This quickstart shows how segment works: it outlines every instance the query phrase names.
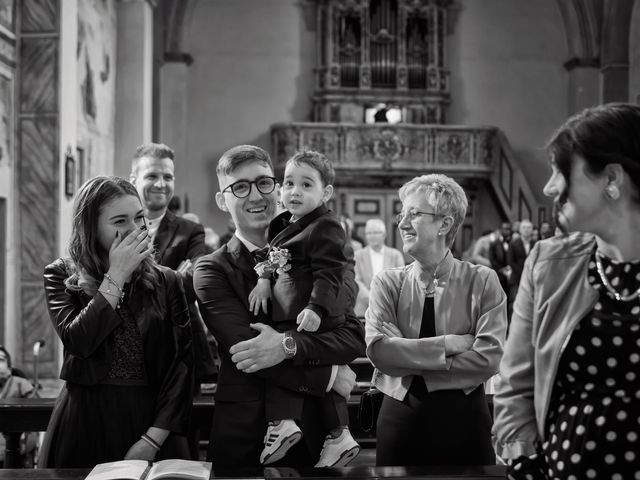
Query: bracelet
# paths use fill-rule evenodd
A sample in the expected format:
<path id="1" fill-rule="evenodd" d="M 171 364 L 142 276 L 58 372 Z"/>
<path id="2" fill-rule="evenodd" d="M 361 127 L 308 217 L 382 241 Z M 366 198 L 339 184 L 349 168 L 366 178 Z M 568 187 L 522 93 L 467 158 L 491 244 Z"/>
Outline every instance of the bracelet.
<path id="1" fill-rule="evenodd" d="M 107 279 L 107 288 L 106 293 L 115 297 L 120 297 L 120 301 L 123 301 L 124 299 L 125 294 L 123 289 L 118 285 L 108 273 L 105 273 L 103 277 Z M 110 285 L 113 284 L 120 293 L 117 295 L 111 293 Z"/>
<path id="2" fill-rule="evenodd" d="M 142 433 L 141 438 L 143 440 L 156 450 L 159 451 L 161 447 L 158 443 L 149 436 L 147 434 L 143 434 Z"/>
<path id="3" fill-rule="evenodd" d="M 124 294 L 124 292 L 122 288 L 118 285 L 108 273 L 105 273 L 104 276 L 108 281 L 110 283 L 114 285 L 118 290 L 120 292 L 123 294 Z"/>

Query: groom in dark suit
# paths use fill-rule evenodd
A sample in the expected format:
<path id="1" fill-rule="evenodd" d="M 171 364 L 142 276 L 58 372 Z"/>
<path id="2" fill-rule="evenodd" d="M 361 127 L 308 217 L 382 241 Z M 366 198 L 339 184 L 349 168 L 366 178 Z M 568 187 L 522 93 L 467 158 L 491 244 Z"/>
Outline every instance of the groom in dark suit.
<path id="1" fill-rule="evenodd" d="M 355 383 L 355 375 L 346 365 L 364 353 L 364 332 L 361 324 L 350 311 L 346 321 L 331 331 L 309 334 L 293 330 L 285 333 L 278 332 L 268 325 L 269 320 L 262 311 L 256 317 L 251 313 L 248 298 L 258 279 L 254 268 L 256 261 L 253 255 L 267 245 L 267 229 L 276 212 L 277 191 L 272 162 L 267 152 L 258 147 L 242 145 L 225 152 L 219 160 L 217 171 L 220 190 L 216 195 L 216 203 L 221 210 L 229 212 L 236 225 L 236 233 L 225 246 L 199 260 L 194 271 L 194 283 L 204 321 L 219 342 L 221 361 L 210 448 L 208 458 L 217 466 L 259 466 L 267 424 L 265 416 L 265 385 L 269 383 L 306 395 L 300 425 L 303 437 L 278 464 L 292 466 L 312 466 L 318 457 L 326 435 L 321 417 L 321 397 L 328 391 L 334 390 L 346 398 Z M 352 306 L 356 290 L 353 270 L 349 268 L 343 280 Z"/>

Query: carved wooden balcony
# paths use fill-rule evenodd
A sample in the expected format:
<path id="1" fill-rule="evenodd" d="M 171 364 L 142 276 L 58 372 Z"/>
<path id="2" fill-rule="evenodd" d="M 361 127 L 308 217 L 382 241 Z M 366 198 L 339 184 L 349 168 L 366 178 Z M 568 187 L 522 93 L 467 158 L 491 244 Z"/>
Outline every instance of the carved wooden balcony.
<path id="1" fill-rule="evenodd" d="M 273 125 L 271 131 L 275 165 L 277 170 L 296 151 L 304 147 L 324 152 L 332 162 L 340 180 L 346 174 L 356 174 L 356 179 L 365 180 L 363 176 L 384 177 L 404 177 L 431 172 L 449 173 L 457 177 L 477 177 L 489 179 L 497 163 L 499 152 L 496 127 L 477 127 L 437 125 L 381 124 L 284 123 Z"/>
<path id="2" fill-rule="evenodd" d="M 271 126 L 273 160 L 277 176 L 282 177 L 285 161 L 298 150 L 307 148 L 323 152 L 331 161 L 336 171 L 336 187 L 397 187 L 414 176 L 429 173 L 444 173 L 466 183 L 471 182 L 482 185 L 486 180 L 494 192 L 505 218 L 533 218 L 539 205 L 522 171 L 505 135 L 497 127 L 485 126 L 424 125 L 379 123 L 373 124 L 318 123 L 278 123 Z"/>

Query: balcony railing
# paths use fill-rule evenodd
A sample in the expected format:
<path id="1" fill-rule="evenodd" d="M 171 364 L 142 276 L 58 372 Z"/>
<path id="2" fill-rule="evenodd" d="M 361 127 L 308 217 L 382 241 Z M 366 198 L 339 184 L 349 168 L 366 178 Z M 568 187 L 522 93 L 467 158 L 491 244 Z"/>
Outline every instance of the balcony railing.
<path id="1" fill-rule="evenodd" d="M 505 217 L 509 219 L 533 218 L 539 205 L 526 179 L 522 173 L 506 137 L 497 127 L 487 126 L 422 125 L 404 124 L 284 123 L 278 123 L 271 126 L 273 159 L 277 172 L 281 172 L 287 159 L 298 150 L 307 148 L 323 152 L 332 162 L 336 171 L 338 184 L 372 184 L 371 180 L 389 184 L 394 177 L 404 182 L 409 176 L 435 172 L 447 174 L 457 178 L 467 178 L 486 179 L 492 186 Z"/>

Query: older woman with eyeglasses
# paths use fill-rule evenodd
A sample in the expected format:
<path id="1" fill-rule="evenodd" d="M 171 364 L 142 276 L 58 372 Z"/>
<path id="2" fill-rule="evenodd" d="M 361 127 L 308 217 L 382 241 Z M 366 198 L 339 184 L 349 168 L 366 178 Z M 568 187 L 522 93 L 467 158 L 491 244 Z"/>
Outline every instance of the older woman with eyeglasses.
<path id="1" fill-rule="evenodd" d="M 506 330 L 506 296 L 493 269 L 455 259 L 450 250 L 457 231 L 466 214 L 467 200 L 463 189 L 452 179 L 444 175 L 432 174 L 417 177 L 402 186 L 399 194 L 403 209 L 397 220 L 404 244 L 402 249 L 416 261 L 406 266 L 383 271 L 373 279 L 368 310 L 365 315 L 367 354 L 376 368 L 372 383 L 385 394 L 377 422 L 376 465 L 479 465 L 496 463 L 490 437 L 491 419 L 482 384 L 497 372 L 502 353 Z"/>

